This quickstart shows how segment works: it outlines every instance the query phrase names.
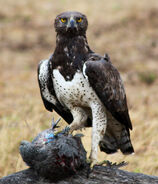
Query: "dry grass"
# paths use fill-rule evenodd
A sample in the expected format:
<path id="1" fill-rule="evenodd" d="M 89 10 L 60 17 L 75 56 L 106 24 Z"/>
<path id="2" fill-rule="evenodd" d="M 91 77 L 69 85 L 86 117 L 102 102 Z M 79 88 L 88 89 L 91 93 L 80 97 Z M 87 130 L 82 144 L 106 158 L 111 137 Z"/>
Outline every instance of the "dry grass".
<path id="1" fill-rule="evenodd" d="M 55 35 L 52 24 L 55 17 L 58 13 L 69 10 L 77 10 L 86 14 L 89 20 L 88 39 L 92 49 L 99 53 L 109 53 L 114 64 L 120 71 L 124 80 L 127 94 L 129 107 L 134 129 L 131 133 L 132 142 L 135 148 L 135 155 L 129 156 L 124 156 L 119 153 L 110 156 L 103 153 L 98 154 L 100 159 L 108 159 L 114 162 L 128 161 L 129 165 L 123 168 L 130 171 L 141 172 L 154 175 L 158 175 L 158 113 L 157 109 L 158 95 L 158 76 L 157 69 L 158 47 L 158 23 L 157 19 L 158 15 L 158 3 L 154 0 L 149 1 L 145 0 L 138 1 L 134 0 L 127 1 L 123 0 L 99 0 L 76 1 L 70 0 L 49 0 L 41 1 L 23 0 L 19 1 L 5 0 L 0 0 L 0 103 L 0 177 L 7 175 L 10 173 L 26 168 L 19 154 L 18 148 L 20 141 L 24 139 L 30 140 L 42 130 L 50 127 L 51 120 L 52 116 L 58 117 L 55 113 L 52 114 L 45 110 L 40 97 L 37 80 L 36 71 L 38 63 L 41 59 L 47 58 L 52 53 L 55 46 Z M 86 135 L 83 140 L 89 154 L 90 146 L 90 129 L 86 129 Z M 152 75 L 152 82 L 148 82 Z"/>

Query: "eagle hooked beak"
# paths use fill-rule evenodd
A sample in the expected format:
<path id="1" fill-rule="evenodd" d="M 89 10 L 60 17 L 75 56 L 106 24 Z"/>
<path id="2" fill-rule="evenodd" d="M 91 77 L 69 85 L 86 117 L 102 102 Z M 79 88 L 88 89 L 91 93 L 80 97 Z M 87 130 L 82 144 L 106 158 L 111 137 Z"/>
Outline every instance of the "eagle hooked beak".
<path id="1" fill-rule="evenodd" d="M 66 31 L 70 30 L 71 29 L 76 29 L 77 31 L 77 26 L 76 22 L 72 16 L 68 22 L 66 29 Z"/>

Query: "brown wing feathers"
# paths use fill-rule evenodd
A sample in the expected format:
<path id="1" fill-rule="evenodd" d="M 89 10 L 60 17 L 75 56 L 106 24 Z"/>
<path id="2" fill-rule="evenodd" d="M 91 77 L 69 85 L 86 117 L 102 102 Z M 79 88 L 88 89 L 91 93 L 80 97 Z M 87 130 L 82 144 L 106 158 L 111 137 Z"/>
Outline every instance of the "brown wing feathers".
<path id="1" fill-rule="evenodd" d="M 117 120 L 128 128 L 132 129 L 132 126 L 130 118 L 128 113 L 128 109 L 126 100 L 126 96 L 121 78 L 120 77 L 119 73 L 113 65 L 109 62 L 104 59 L 102 59 L 98 61 L 87 61 L 86 64 L 86 70 L 85 72 L 88 77 L 90 84 L 102 102 L 108 110 L 115 118 Z"/>

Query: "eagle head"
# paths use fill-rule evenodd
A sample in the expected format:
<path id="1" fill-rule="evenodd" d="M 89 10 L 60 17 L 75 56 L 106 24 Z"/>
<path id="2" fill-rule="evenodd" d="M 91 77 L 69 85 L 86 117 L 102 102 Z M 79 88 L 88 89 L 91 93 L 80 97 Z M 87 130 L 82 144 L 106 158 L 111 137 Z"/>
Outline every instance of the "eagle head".
<path id="1" fill-rule="evenodd" d="M 86 16 L 83 14 L 79 12 L 65 12 L 60 14 L 56 17 L 54 25 L 55 29 L 58 34 L 74 36 L 79 35 L 84 35 L 86 32 L 88 26 L 88 22 Z"/>

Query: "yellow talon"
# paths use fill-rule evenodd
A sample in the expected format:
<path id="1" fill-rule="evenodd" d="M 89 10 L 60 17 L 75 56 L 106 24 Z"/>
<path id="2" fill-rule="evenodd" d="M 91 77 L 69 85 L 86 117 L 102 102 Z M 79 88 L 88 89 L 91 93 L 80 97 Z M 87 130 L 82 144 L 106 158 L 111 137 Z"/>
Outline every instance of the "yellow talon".
<path id="1" fill-rule="evenodd" d="M 107 165 L 108 164 L 108 160 L 104 160 L 100 162 L 94 161 L 89 158 L 88 160 L 87 158 L 87 163 L 89 164 L 91 169 L 96 165 L 99 165 L 97 166 L 101 165 L 101 166 L 106 164 Z"/>
<path id="2" fill-rule="evenodd" d="M 97 163 L 97 165 L 101 165 L 101 166 L 106 164 L 107 166 L 108 160 L 104 160 L 102 161 Z"/>
<path id="3" fill-rule="evenodd" d="M 96 160 L 93 160 L 89 158 L 88 160 L 87 158 L 87 163 L 89 164 L 91 169 L 96 165 L 98 165 Z"/>
<path id="4" fill-rule="evenodd" d="M 57 134 L 63 132 L 61 130 L 59 131 L 54 132 L 54 135 L 57 136 Z"/>

